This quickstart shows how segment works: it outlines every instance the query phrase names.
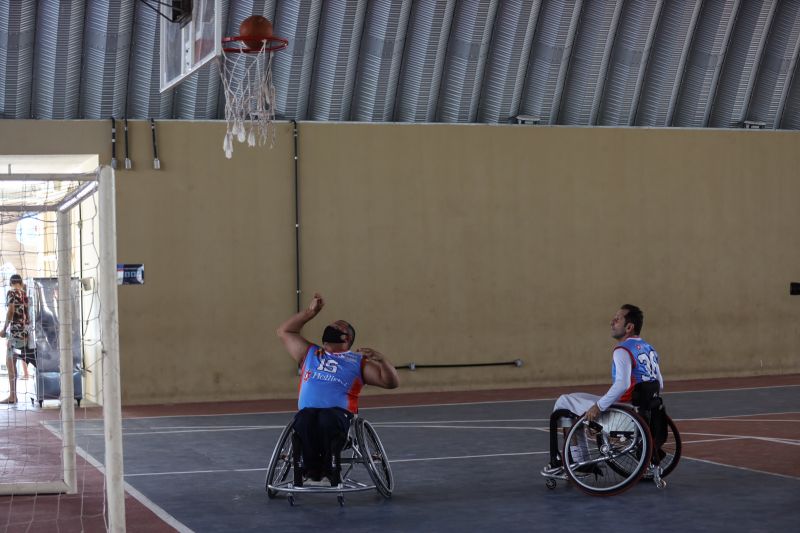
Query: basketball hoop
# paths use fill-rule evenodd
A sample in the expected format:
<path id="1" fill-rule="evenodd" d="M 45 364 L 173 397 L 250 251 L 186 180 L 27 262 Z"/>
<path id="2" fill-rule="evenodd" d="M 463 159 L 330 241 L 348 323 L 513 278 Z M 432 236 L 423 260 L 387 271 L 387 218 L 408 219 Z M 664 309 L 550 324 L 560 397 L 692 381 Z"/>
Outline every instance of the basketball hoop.
<path id="1" fill-rule="evenodd" d="M 222 38 L 222 53 L 219 57 L 220 65 L 219 69 L 225 96 L 225 117 L 227 128 L 223 143 L 223 149 L 227 158 L 232 158 L 234 137 L 240 142 L 247 142 L 249 146 L 263 146 L 269 142 L 271 148 L 276 140 L 273 125 L 275 117 L 275 89 L 272 82 L 272 67 L 273 53 L 288 47 L 288 40 L 272 36 L 257 36 L 249 35 Z M 260 42 L 260 48 L 251 46 Z"/>

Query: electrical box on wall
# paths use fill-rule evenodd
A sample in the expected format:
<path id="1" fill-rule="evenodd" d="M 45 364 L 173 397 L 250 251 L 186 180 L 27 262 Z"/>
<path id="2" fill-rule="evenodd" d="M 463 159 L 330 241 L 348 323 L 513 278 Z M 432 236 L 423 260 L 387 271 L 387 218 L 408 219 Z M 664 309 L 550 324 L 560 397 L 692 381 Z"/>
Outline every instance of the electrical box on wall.
<path id="1" fill-rule="evenodd" d="M 141 285 L 145 283 L 144 274 L 144 264 L 117 264 L 117 285 Z"/>

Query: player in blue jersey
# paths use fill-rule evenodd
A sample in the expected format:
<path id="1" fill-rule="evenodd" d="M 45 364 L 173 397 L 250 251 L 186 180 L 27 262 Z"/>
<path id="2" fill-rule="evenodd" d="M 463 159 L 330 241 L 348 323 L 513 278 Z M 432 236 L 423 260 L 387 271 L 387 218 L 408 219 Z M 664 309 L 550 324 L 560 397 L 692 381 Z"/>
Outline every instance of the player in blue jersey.
<path id="1" fill-rule="evenodd" d="M 308 341 L 301 333 L 303 326 L 317 316 L 326 303 L 316 292 L 308 307 L 288 319 L 278 328 L 277 333 L 286 349 L 302 370 L 297 413 L 293 423 L 293 446 L 295 485 L 302 486 L 304 476 L 318 481 L 323 477 L 328 477 L 332 486 L 340 484 L 339 452 L 346 441 L 348 429 L 353 416 L 358 410 L 359 393 L 365 384 L 391 389 L 399 386 L 399 377 L 392 363 L 381 353 L 369 347 L 351 351 L 355 335 L 354 326 L 343 320 L 337 320 L 324 328 L 321 346 Z"/>
<path id="2" fill-rule="evenodd" d="M 656 389 L 654 394 L 659 394 L 663 386 L 663 379 L 660 371 L 658 355 L 651 345 L 644 341 L 640 336 L 644 318 L 641 309 L 635 305 L 625 304 L 615 314 L 611 321 L 611 336 L 618 341 L 613 353 L 612 372 L 612 385 L 602 397 L 586 393 L 573 393 L 560 396 L 556 402 L 550 418 L 550 461 L 541 472 L 546 476 L 560 474 L 563 469 L 558 446 L 558 423 L 563 418 L 576 418 L 584 413 L 589 420 L 594 420 L 614 403 L 621 402 L 631 402 L 635 387 L 640 383 Z"/>

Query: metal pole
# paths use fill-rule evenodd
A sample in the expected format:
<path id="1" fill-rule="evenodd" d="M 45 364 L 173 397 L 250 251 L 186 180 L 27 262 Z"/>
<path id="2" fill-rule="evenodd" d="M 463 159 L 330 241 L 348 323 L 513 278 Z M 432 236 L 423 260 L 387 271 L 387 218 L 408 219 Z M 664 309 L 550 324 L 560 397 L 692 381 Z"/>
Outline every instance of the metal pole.
<path id="1" fill-rule="evenodd" d="M 115 192 L 114 171 L 106 165 L 100 169 L 98 202 L 100 244 L 99 289 L 101 324 L 104 432 L 105 436 L 106 497 L 108 506 L 108 532 L 125 532 L 125 524 L 121 407 L 119 349 L 118 301 L 117 294 Z"/>
<path id="2" fill-rule="evenodd" d="M 294 191 L 295 213 L 295 248 L 296 270 L 296 312 L 299 312 L 301 308 L 301 277 L 300 262 L 301 258 L 300 251 L 300 215 L 299 182 L 298 159 L 299 161 L 298 150 L 298 138 L 299 134 L 296 120 L 292 120 L 293 127 L 294 149 Z"/>
<path id="3" fill-rule="evenodd" d="M 58 272 L 58 296 L 57 305 L 59 316 L 59 328 L 58 332 L 59 350 L 61 417 L 62 434 L 64 441 L 62 453 L 64 468 L 64 480 L 68 493 L 73 494 L 77 492 L 75 427 L 74 416 L 74 401 L 72 335 L 72 298 L 70 281 L 71 275 L 71 238 L 69 212 L 57 212 L 57 232 L 58 246 L 57 250 Z"/>

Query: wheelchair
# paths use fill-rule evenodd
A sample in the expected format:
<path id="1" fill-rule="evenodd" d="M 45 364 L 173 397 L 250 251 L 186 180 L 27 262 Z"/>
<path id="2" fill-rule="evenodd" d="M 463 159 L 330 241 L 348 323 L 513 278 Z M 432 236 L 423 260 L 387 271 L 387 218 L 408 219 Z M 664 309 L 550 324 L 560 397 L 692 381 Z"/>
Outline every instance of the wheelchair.
<path id="1" fill-rule="evenodd" d="M 678 429 L 673 420 L 664 414 L 665 428 L 660 430 L 662 443 L 658 446 L 652 435 L 650 423 L 629 405 L 616 404 L 604 412 L 594 421 L 588 421 L 584 416 L 578 417 L 565 434 L 562 455 L 563 473 L 546 476 L 546 486 L 550 489 L 555 489 L 557 480 L 572 481 L 584 492 L 592 495 L 607 496 L 621 493 L 635 485 L 641 479 L 651 479 L 660 490 L 666 486 L 665 478 L 675 469 L 681 457 L 681 441 Z"/>
<path id="2" fill-rule="evenodd" d="M 336 493 L 340 507 L 344 505 L 344 493 L 375 490 L 384 498 L 390 498 L 394 487 L 394 480 L 390 464 L 384 448 L 373 426 L 364 419 L 356 415 L 351 422 L 345 444 L 340 454 L 341 482 L 336 486 L 325 486 L 323 482 L 317 483 L 305 480 L 302 487 L 294 485 L 292 436 L 293 432 L 293 420 L 284 428 L 277 444 L 270 458 L 266 480 L 266 491 L 269 499 L 273 499 L 282 493 L 287 494 L 289 504 L 295 506 L 295 494 L 308 493 Z M 363 465 L 367 471 L 371 484 L 355 479 L 357 465 Z"/>

